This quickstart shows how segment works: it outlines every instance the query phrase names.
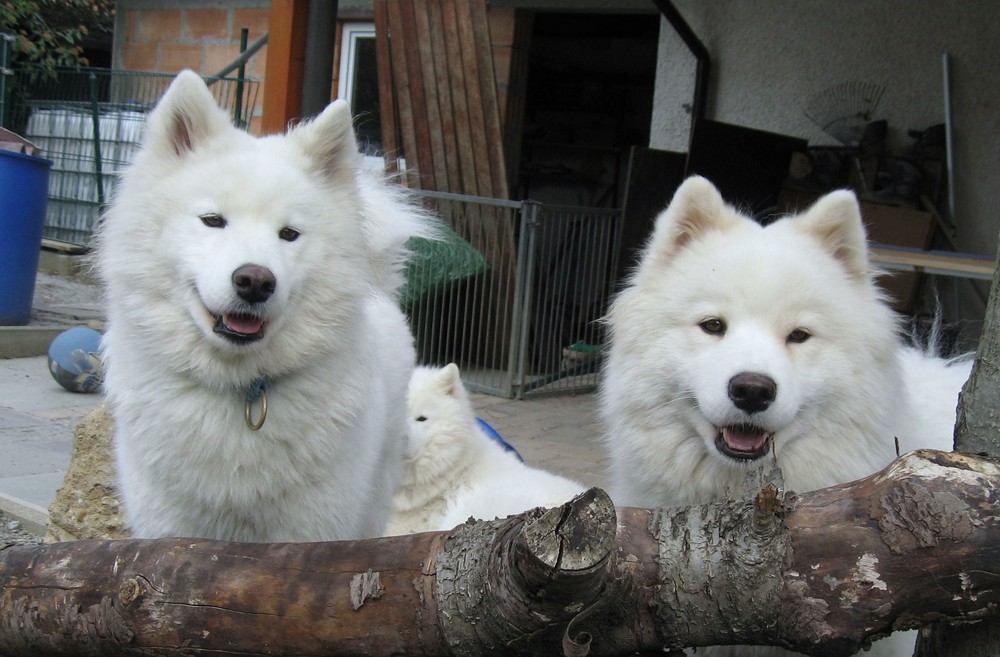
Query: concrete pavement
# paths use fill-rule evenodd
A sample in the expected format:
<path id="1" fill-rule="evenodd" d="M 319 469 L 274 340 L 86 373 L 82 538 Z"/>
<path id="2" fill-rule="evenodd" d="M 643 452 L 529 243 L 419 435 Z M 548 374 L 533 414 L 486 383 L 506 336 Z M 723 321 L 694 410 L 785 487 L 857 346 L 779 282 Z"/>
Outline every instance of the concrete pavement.
<path id="1" fill-rule="evenodd" d="M 0 360 L 0 452 L 4 455 L 0 460 L 0 509 L 27 524 L 44 524 L 44 517 L 62 481 L 70 460 L 73 433 L 80 420 L 101 401 L 99 395 L 70 393 L 59 386 L 49 373 L 46 356 Z"/>

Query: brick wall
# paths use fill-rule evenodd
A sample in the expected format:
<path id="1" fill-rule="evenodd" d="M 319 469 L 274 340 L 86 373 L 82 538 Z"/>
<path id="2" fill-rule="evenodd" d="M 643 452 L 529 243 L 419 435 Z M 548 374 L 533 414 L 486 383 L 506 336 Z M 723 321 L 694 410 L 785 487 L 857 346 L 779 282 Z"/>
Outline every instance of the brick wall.
<path id="1" fill-rule="evenodd" d="M 207 0 L 120 0 L 117 5 L 113 68 L 134 71 L 172 73 L 188 68 L 205 75 L 217 73 L 239 55 L 241 28 L 249 28 L 249 44 L 268 31 L 269 4 L 267 0 L 236 0 L 225 2 Z M 246 65 L 246 76 L 264 81 L 267 51 L 266 45 Z M 248 130 L 258 134 L 264 89 L 262 84 L 258 94 L 256 109 Z"/>

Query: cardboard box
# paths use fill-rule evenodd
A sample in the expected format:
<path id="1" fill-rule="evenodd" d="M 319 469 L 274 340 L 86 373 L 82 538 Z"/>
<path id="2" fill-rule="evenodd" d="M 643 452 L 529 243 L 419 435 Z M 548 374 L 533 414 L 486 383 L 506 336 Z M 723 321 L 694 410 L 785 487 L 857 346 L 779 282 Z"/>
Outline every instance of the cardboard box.
<path id="1" fill-rule="evenodd" d="M 860 203 L 862 215 L 868 234 L 869 241 L 877 243 L 910 247 L 925 250 L 931 246 L 934 229 L 934 219 L 930 213 L 908 208 L 879 204 L 865 201 Z M 890 271 L 878 279 L 879 283 L 889 294 L 893 302 L 893 307 L 900 312 L 911 312 L 919 290 L 920 274 L 916 272 Z"/>

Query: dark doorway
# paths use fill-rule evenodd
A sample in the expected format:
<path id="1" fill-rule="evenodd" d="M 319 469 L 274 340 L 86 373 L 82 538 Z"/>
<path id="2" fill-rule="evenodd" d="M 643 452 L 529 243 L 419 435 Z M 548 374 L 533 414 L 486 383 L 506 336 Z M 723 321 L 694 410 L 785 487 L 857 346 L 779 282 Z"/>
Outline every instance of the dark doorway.
<path id="1" fill-rule="evenodd" d="M 535 14 L 531 40 L 520 173 L 516 198 L 530 198 L 545 202 L 596 207 L 621 207 L 625 169 L 630 146 L 648 146 L 652 109 L 660 20 L 659 14 L 540 13 Z"/>

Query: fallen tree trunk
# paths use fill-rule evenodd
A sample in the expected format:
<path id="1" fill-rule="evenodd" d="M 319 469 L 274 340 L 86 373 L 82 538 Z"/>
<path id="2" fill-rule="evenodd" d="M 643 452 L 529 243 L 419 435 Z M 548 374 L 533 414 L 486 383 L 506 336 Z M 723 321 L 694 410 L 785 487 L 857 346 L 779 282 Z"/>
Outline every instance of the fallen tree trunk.
<path id="1" fill-rule="evenodd" d="M 604 492 L 594 488 L 563 507 L 502 520 L 466 524 L 452 531 L 361 541 L 301 544 L 240 544 L 188 539 L 85 541 L 39 546 L 9 546 L 0 551 L 0 651 L 4 654 L 129 654 L 420 655 L 620 655 L 709 644 L 764 642 L 822 655 L 846 655 L 887 632 L 936 620 L 973 621 L 989 617 L 1000 600 L 1000 514 L 997 510 L 1000 470 L 997 460 L 922 450 L 902 457 L 884 471 L 863 480 L 795 497 L 766 487 L 755 500 L 659 510 L 614 508 Z"/>

